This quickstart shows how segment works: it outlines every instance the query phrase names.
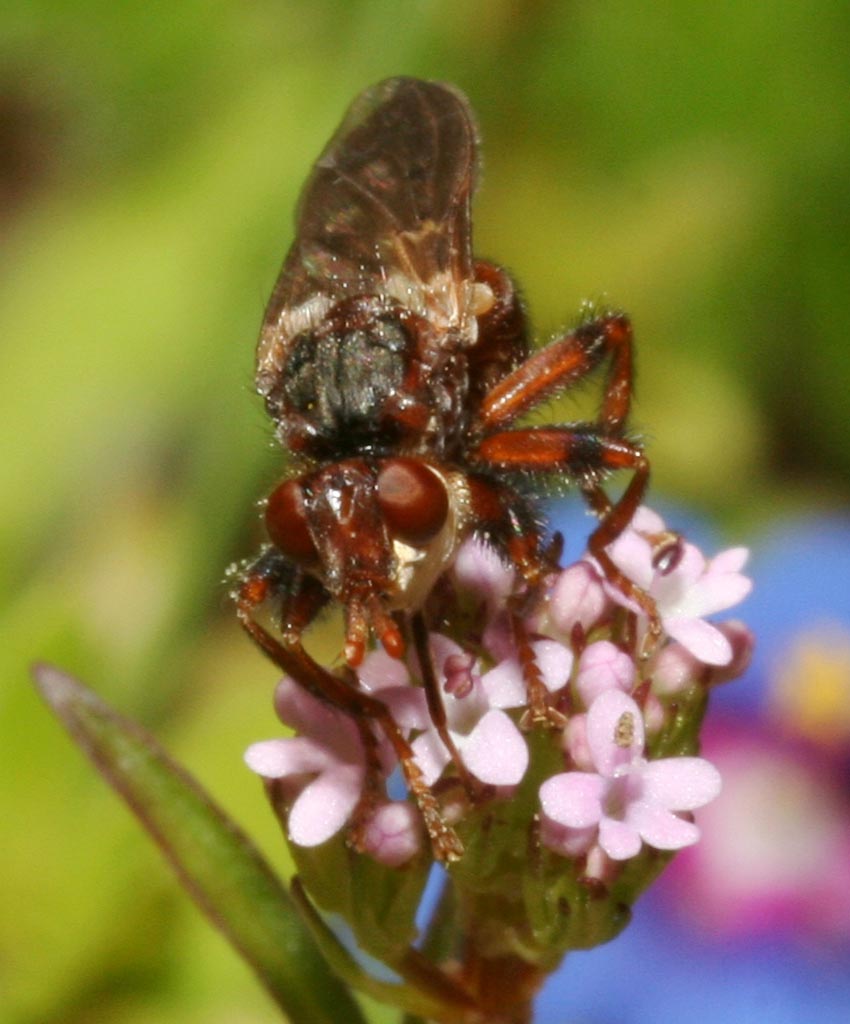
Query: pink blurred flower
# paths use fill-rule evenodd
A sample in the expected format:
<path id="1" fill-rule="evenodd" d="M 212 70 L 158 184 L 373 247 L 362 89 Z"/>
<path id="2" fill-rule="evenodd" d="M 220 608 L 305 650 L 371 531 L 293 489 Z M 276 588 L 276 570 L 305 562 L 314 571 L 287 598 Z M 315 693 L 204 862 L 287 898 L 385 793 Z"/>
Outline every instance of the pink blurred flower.
<path id="1" fill-rule="evenodd" d="M 464 542 L 459 549 L 452 567 L 452 574 L 456 583 L 461 589 L 471 591 L 485 601 L 491 614 L 502 607 L 515 586 L 515 570 L 506 564 L 492 547 L 479 539 L 472 537 Z"/>
<path id="2" fill-rule="evenodd" d="M 495 661 L 511 655 L 513 648 L 513 637 L 506 609 L 508 598 L 516 588 L 516 574 L 514 569 L 505 563 L 492 547 L 478 538 L 471 537 L 461 545 L 451 571 L 452 578 L 459 590 L 475 596 L 483 608 L 486 616 L 482 638 L 483 647 Z"/>
<path id="3" fill-rule="evenodd" d="M 679 757 L 647 761 L 643 757 L 645 734 L 642 713 L 634 700 L 617 688 L 600 693 L 587 712 L 587 741 L 595 772 L 565 772 L 546 780 L 539 790 L 544 821 L 543 840 L 558 851 L 570 855 L 590 849 L 596 842 L 612 860 L 623 860 L 636 856 L 644 842 L 659 849 L 674 850 L 696 843 L 700 832 L 694 824 L 677 816 L 676 812 L 693 810 L 711 801 L 720 791 L 720 776 L 711 764 L 701 758 Z"/>
<path id="4" fill-rule="evenodd" d="M 675 862 L 663 885 L 679 910 L 700 921 L 701 926 L 722 935 L 775 936 L 782 930 L 800 936 L 847 943 L 850 939 L 850 808 L 840 785 L 840 768 L 826 756 L 811 747 L 784 742 L 752 720 L 745 727 L 731 722 L 711 730 L 704 743 L 723 773 L 724 787 L 721 797 L 698 815 L 705 840 Z"/>

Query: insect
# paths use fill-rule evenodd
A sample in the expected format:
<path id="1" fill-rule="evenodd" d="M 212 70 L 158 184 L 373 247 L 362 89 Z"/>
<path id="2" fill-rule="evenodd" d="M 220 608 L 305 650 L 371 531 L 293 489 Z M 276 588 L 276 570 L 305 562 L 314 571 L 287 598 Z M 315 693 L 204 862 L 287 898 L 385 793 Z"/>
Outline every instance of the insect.
<path id="1" fill-rule="evenodd" d="M 527 480 L 539 475 L 567 479 L 580 489 L 599 519 L 588 546 L 607 576 L 657 620 L 651 599 L 621 575 L 605 550 L 629 522 L 647 486 L 649 466 L 642 447 L 625 435 L 632 391 L 632 330 L 626 315 L 616 311 L 594 312 L 569 333 L 530 355 L 527 318 L 508 272 L 472 255 L 470 209 L 477 171 L 478 130 L 467 99 L 451 85 L 400 77 L 381 82 L 358 96 L 314 166 L 298 205 L 295 237 L 267 308 L 257 351 L 256 383 L 283 447 L 291 454 L 292 471 L 271 493 L 264 509 L 269 545 L 239 572 L 235 595 L 240 623 L 271 660 L 310 692 L 354 717 L 366 740 L 376 722 L 395 749 L 439 857 L 450 860 L 460 855 L 459 842 L 442 820 L 435 797 L 422 782 L 408 743 L 382 703 L 359 687 L 354 673 L 373 635 L 394 658 L 411 646 L 417 653 L 431 716 L 458 765 L 428 649 L 427 598 L 451 564 L 461 542 L 473 534 L 485 539 L 516 569 L 528 595 L 554 567 L 554 548 L 547 542 Z M 602 364 L 609 366 L 596 421 L 532 427 L 514 426 L 532 408 L 586 376 Z M 344 670 L 335 673 L 319 665 L 303 647 L 302 636 L 323 606 L 338 601 L 345 615 Z M 618 501 L 609 501 L 600 484 L 608 473 L 621 468 L 633 474 Z M 258 608 L 273 603 L 277 629 L 270 630 L 258 620 Z M 516 614 L 517 639 L 528 648 Z M 534 665 L 528 663 L 529 686 L 534 687 Z"/>

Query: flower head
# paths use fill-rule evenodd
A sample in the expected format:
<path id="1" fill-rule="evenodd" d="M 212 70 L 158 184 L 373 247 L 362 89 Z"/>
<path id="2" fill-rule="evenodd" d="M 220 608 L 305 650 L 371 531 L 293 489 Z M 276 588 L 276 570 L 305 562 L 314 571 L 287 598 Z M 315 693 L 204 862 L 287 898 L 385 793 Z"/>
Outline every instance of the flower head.
<path id="1" fill-rule="evenodd" d="M 748 558 L 748 550 L 740 547 L 728 549 L 708 561 L 692 543 L 681 541 L 672 565 L 657 564 L 656 538 L 668 535 L 663 520 L 644 506 L 638 510 L 631 524 L 607 550 L 619 569 L 654 599 L 666 635 L 678 642 L 701 662 L 711 665 L 725 665 L 732 661 L 735 651 L 724 633 L 704 617 L 727 609 L 743 600 L 751 590 L 752 581 L 741 572 Z M 640 609 L 613 586 L 607 585 L 612 599 L 640 614 Z"/>
<path id="2" fill-rule="evenodd" d="M 671 852 L 695 843 L 700 834 L 689 813 L 715 798 L 721 783 L 712 764 L 695 755 L 708 688 L 744 667 L 753 644 L 749 630 L 733 621 L 710 624 L 702 617 L 729 607 L 747 593 L 751 583 L 741 572 L 747 553 L 736 548 L 708 561 L 694 546 L 667 531 L 658 516 L 641 508 L 632 525 L 609 549 L 614 560 L 657 604 L 663 632 L 649 660 L 642 657 L 647 614 L 613 586 L 589 555 L 532 588 L 491 547 L 474 539 L 463 543 L 454 566 L 424 610 L 442 629 L 427 635 L 427 659 L 420 635 L 401 659 L 377 647 L 364 658 L 352 683 L 386 708 L 388 719 L 357 721 L 325 705 L 286 679 L 277 690 L 278 713 L 297 735 L 253 745 L 245 756 L 250 766 L 270 781 L 275 809 L 284 814 L 300 872 L 342 896 L 324 903 L 358 927 L 355 906 L 382 906 L 394 921 L 396 905 L 411 912 L 398 933 L 406 943 L 414 929 L 412 914 L 428 868 L 428 852 L 448 858 L 443 839 L 450 835 L 452 858 L 463 856 L 450 878 L 466 913 L 482 922 L 499 955 L 512 956 L 519 942 L 530 962 L 548 963 L 567 950 L 595 945 L 617 934 L 627 918 L 623 912 L 658 873 L 659 858 L 639 858 L 644 846 Z M 383 956 L 387 918 L 378 926 L 359 929 L 360 940 L 373 955 Z M 389 798 L 401 774 L 411 793 L 406 801 Z M 340 863 L 352 876 L 340 886 Z M 351 852 L 336 838 L 344 828 Z"/>
<path id="3" fill-rule="evenodd" d="M 296 730 L 298 735 L 253 743 L 244 754 L 247 765 L 265 779 L 279 781 L 291 806 L 287 823 L 289 839 L 299 846 L 312 847 L 326 842 L 349 822 L 363 794 L 367 768 L 362 736 L 357 726 L 349 716 L 320 702 L 286 676 L 277 686 L 275 697 L 276 710 L 282 721 Z M 389 802 L 373 807 L 369 818 L 363 823 L 364 849 L 386 864 L 400 864 L 419 850 L 421 827 L 405 811 L 407 803 Z M 384 743 L 379 750 L 385 774 L 389 774 L 395 761 Z"/>
<path id="4" fill-rule="evenodd" d="M 285 677 L 278 685 L 275 696 L 276 709 L 282 721 L 297 730 L 298 735 L 255 743 L 245 752 L 245 760 L 250 768 L 265 778 L 283 780 L 290 795 L 294 796 L 288 822 L 289 837 L 298 845 L 309 846 L 320 844 L 333 835 L 347 822 L 360 797 L 365 777 L 365 756 L 356 725 L 348 716 L 319 702 L 291 679 Z"/>
<path id="5" fill-rule="evenodd" d="M 524 775 L 528 762 L 528 753 L 525 741 L 516 725 L 503 709 L 521 706 L 525 699 L 519 667 L 505 666 L 494 678 L 482 677 L 478 668 L 455 642 L 439 634 L 432 634 L 430 640 L 431 655 L 438 676 L 450 737 L 470 773 L 483 783 L 495 786 L 515 786 Z M 359 673 L 361 681 L 387 704 L 397 721 L 406 728 L 418 733 L 412 744 L 417 763 L 427 784 L 435 782 L 449 763 L 451 756 L 428 712 L 424 691 L 413 684 L 409 674 L 398 672 L 401 663 L 390 658 L 384 651 L 375 650 L 365 661 Z M 458 685 L 459 674 L 464 682 Z"/>
<path id="6" fill-rule="evenodd" d="M 567 772 L 552 777 L 541 785 L 540 798 L 545 824 L 555 827 L 543 830 L 544 843 L 573 855 L 579 847 L 588 850 L 596 842 L 613 861 L 635 857 L 644 842 L 661 850 L 675 850 L 694 843 L 700 835 L 696 825 L 677 816 L 677 812 L 690 811 L 711 801 L 720 790 L 720 776 L 711 764 L 701 758 L 681 757 L 647 761 L 644 757 L 645 730 L 642 713 L 635 700 L 618 689 L 610 689 L 598 695 L 587 713 L 587 741 L 595 772 Z"/>

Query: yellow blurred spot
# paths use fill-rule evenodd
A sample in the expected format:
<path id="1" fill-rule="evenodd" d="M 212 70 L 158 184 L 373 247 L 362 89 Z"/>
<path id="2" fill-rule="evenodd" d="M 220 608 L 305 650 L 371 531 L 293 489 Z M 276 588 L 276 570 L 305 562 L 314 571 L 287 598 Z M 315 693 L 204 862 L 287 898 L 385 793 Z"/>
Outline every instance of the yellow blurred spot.
<path id="1" fill-rule="evenodd" d="M 820 627 L 803 634 L 794 643 L 775 678 L 771 702 L 773 711 L 783 724 L 797 734 L 827 747 L 850 742 L 850 632 L 837 625 Z"/>

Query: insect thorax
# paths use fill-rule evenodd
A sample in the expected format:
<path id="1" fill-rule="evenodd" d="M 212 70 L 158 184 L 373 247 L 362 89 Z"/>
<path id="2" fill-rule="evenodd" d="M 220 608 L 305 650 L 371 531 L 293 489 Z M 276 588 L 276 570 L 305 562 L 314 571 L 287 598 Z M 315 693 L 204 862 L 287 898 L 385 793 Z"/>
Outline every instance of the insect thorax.
<path id="1" fill-rule="evenodd" d="M 445 456 L 463 428 L 463 399 L 467 389 L 466 357 L 451 344 L 426 344 L 421 332 L 434 329 L 420 318 L 399 312 L 397 308 L 371 310 L 367 317 L 362 306 L 351 315 L 352 310 L 337 311 L 314 330 L 301 332 L 290 344 L 279 387 L 270 398 L 270 412 L 278 420 L 281 439 L 292 449 L 319 459 L 350 457 L 356 454 L 387 455 L 399 450 Z"/>

